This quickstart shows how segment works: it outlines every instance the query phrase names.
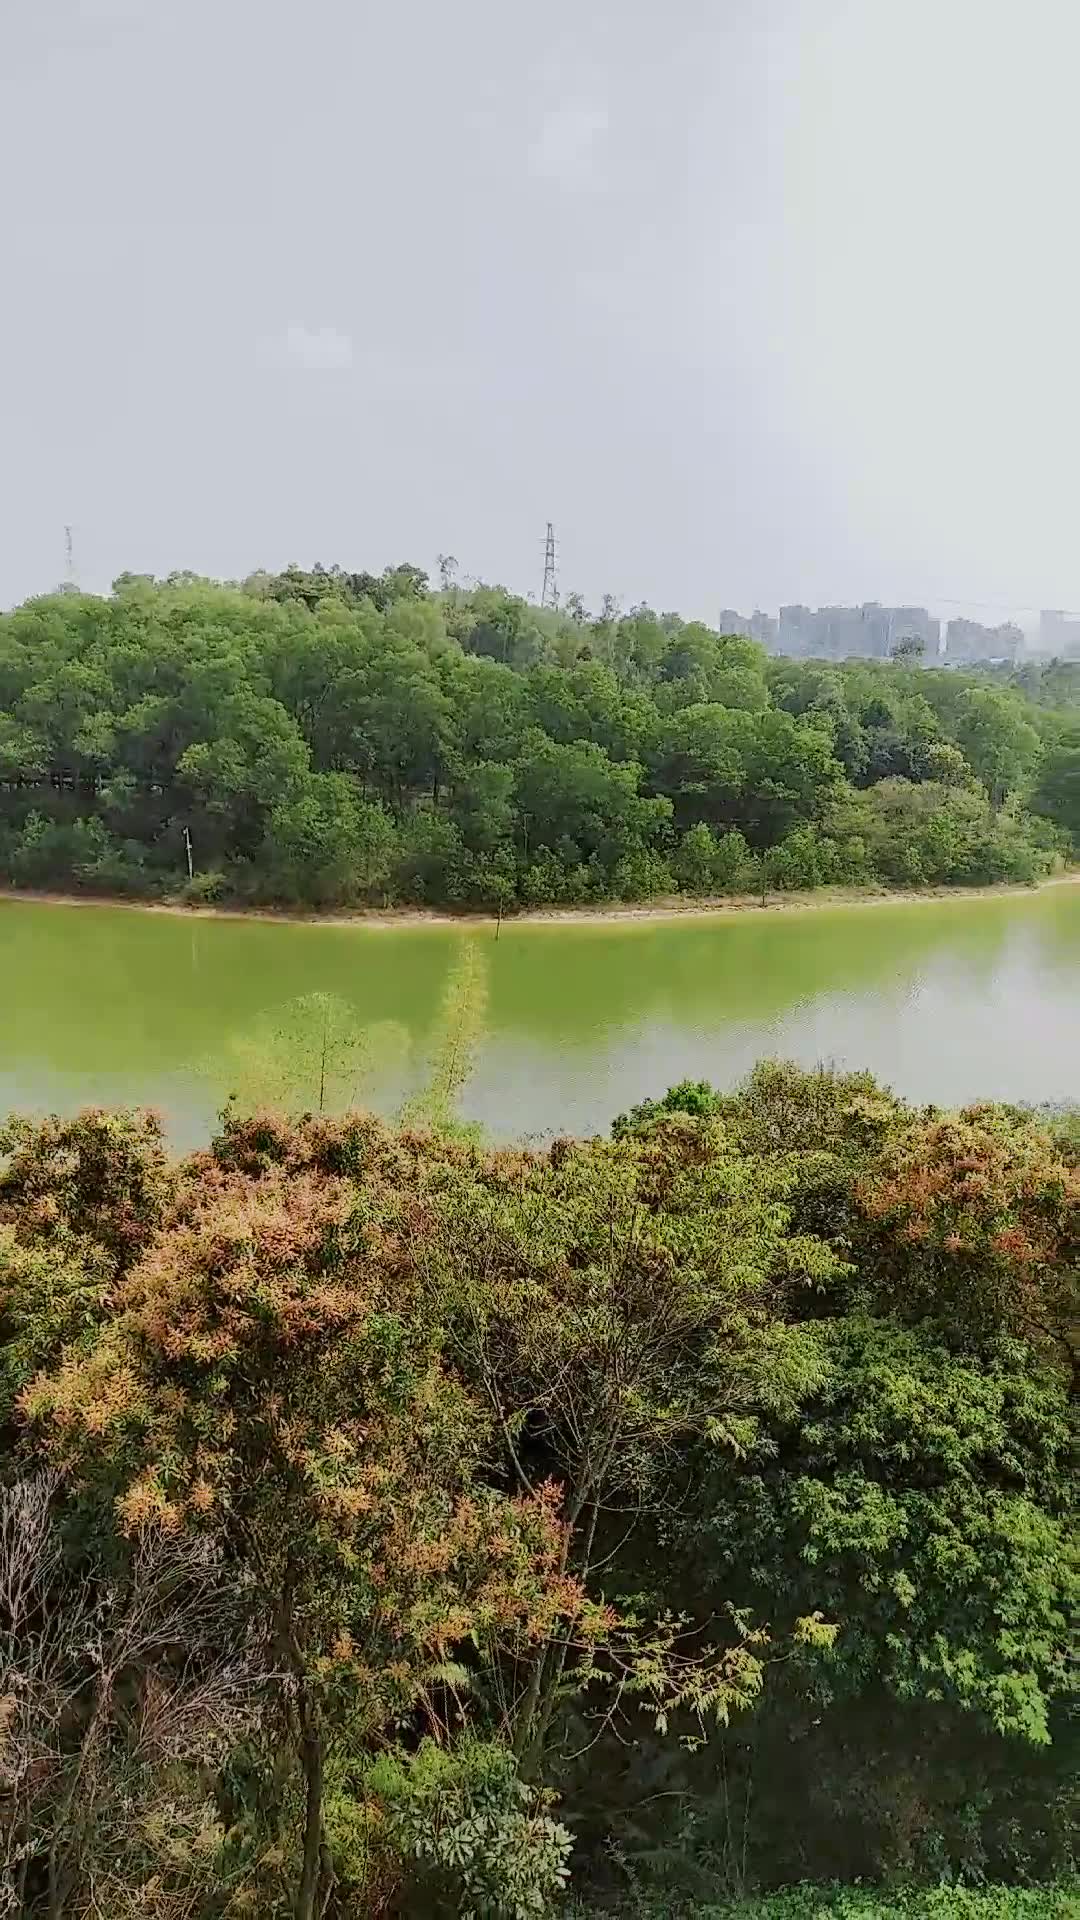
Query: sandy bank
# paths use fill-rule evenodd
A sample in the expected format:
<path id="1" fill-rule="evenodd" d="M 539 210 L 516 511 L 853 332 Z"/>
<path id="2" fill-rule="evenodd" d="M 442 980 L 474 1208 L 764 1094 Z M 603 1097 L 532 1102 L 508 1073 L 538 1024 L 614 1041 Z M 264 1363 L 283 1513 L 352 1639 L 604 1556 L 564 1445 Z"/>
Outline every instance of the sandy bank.
<path id="1" fill-rule="evenodd" d="M 770 893 L 763 902 L 760 896 L 723 896 L 705 899 L 679 897 L 644 903 L 606 903 L 597 906 L 549 907 L 506 915 L 502 925 L 598 925 L 728 917 L 734 914 L 771 913 L 793 914 L 842 907 L 876 907 L 1023 897 L 1058 887 L 1080 884 L 1079 870 L 1054 876 L 1034 886 L 1016 885 L 908 890 L 828 889 L 792 894 Z M 0 888 L 0 901 L 74 908 L 111 907 L 146 914 L 166 914 L 191 919 L 255 920 L 281 924 L 399 929 L 414 927 L 448 927 L 495 930 L 499 924 L 494 915 L 415 908 L 360 909 L 318 913 L 280 909 L 190 905 L 180 901 L 131 899 L 127 897 Z"/>

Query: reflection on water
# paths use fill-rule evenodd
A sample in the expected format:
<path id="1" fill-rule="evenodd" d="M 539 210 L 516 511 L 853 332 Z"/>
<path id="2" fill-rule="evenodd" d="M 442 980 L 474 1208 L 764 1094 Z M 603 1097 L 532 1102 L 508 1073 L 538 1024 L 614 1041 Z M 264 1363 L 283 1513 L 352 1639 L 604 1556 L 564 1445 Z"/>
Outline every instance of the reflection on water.
<path id="1" fill-rule="evenodd" d="M 765 1054 L 865 1067 L 912 1097 L 951 1102 L 982 1096 L 1035 1100 L 1075 1097 L 1080 1087 L 1080 888 L 1064 887 L 1033 895 L 651 922 L 504 925 L 499 943 L 487 928 L 468 936 L 485 946 L 486 1009 L 461 1110 L 498 1136 L 603 1127 L 615 1111 L 688 1075 L 730 1084 Z M 0 1106 L 36 1109 L 139 1102 L 161 1107 L 178 1144 L 204 1137 L 225 1095 L 238 1048 L 304 995 L 332 995 L 365 1029 L 391 1022 L 402 1043 L 371 1089 L 374 1104 L 392 1113 L 406 1097 L 438 1025 L 465 936 L 452 928 L 282 925 L 5 901 L 0 904 Z"/>

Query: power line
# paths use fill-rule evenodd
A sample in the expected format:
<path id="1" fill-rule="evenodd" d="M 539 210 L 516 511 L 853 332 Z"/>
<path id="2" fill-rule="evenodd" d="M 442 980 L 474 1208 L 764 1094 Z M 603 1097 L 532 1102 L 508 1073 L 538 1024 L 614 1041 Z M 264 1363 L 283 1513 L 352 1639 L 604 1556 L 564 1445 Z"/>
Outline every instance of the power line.
<path id="1" fill-rule="evenodd" d="M 937 594 L 929 597 L 935 603 L 947 606 L 958 606 L 976 609 L 982 611 L 997 611 L 1009 613 L 1034 613 L 1050 610 L 1074 617 L 1080 617 L 1080 609 L 1063 608 L 1045 609 L 1042 603 L 1030 602 L 1021 603 L 1010 601 L 985 601 L 967 597 L 954 597 Z"/>

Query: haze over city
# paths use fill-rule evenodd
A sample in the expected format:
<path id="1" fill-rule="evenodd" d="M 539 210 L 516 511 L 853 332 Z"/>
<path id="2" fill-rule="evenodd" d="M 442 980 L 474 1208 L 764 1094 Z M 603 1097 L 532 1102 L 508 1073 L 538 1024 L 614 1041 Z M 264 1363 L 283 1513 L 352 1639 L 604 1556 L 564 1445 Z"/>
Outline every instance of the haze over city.
<path id="1" fill-rule="evenodd" d="M 7 293 L 0 316 L 0 603 L 49 588 L 64 573 L 63 526 L 72 524 L 78 580 L 99 591 L 121 570 L 193 569 L 229 577 L 296 559 L 374 566 L 453 551 L 468 573 L 538 590 L 545 520 L 557 522 L 563 587 L 715 617 L 719 608 L 879 601 L 1033 625 L 1039 607 L 1080 603 L 1073 477 L 1077 434 L 1074 91 L 1080 24 L 1070 0 L 863 0 L 676 0 L 662 12 L 646 0 L 554 0 L 540 13 L 472 0 L 450 10 L 417 0 L 386 9 L 315 0 L 300 14 L 283 0 L 8 0 L 1 25 Z"/>

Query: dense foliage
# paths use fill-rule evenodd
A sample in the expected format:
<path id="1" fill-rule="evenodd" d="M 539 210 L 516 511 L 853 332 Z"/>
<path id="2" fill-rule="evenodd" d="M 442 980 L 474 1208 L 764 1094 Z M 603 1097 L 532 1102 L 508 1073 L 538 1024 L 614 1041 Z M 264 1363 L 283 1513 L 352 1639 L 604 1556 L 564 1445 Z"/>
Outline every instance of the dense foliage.
<path id="1" fill-rule="evenodd" d="M 451 1131 L 392 1130 L 367 1117 L 229 1117 L 212 1148 L 172 1163 L 151 1118 L 119 1114 L 7 1124 L 0 1159 L 0 1647 L 0 1910 L 34 1917 L 443 1914 L 538 1915 L 560 1908 L 658 1917 L 734 1911 L 792 1920 L 819 1914 L 982 1914 L 960 1889 L 1009 1882 L 985 1920 L 1057 1916 L 1073 1896 L 1021 1890 L 1069 1883 L 1077 1831 L 1075 1431 L 1080 1162 L 1076 1146 L 1029 1114 L 985 1106 L 954 1115 L 904 1106 L 870 1081 L 764 1067 L 733 1097 L 692 1084 L 621 1119 L 610 1138 L 495 1151 Z M 899 1885 L 952 1888 L 948 1905 L 888 1893 Z"/>
<path id="2" fill-rule="evenodd" d="M 1080 676 L 1064 663 L 981 677 L 900 661 L 827 664 L 768 658 L 755 643 L 647 609 L 542 611 L 498 588 L 430 590 L 418 569 L 400 566 L 379 576 L 294 568 L 229 587 L 189 577 L 121 577 L 109 599 L 59 592 L 0 616 L 0 874 L 16 884 L 324 906 L 410 902 L 488 909 L 676 894 L 713 895 L 830 884 L 947 885 L 1036 880 L 1080 845 Z"/>
<path id="3" fill-rule="evenodd" d="M 931 1891 L 884 1892 L 848 1887 L 827 1888 L 805 1887 L 728 1907 L 697 1909 L 698 1920 L 1074 1920 L 1080 1896 L 1073 1890 L 988 1889 L 979 1891 L 952 1886 Z"/>

